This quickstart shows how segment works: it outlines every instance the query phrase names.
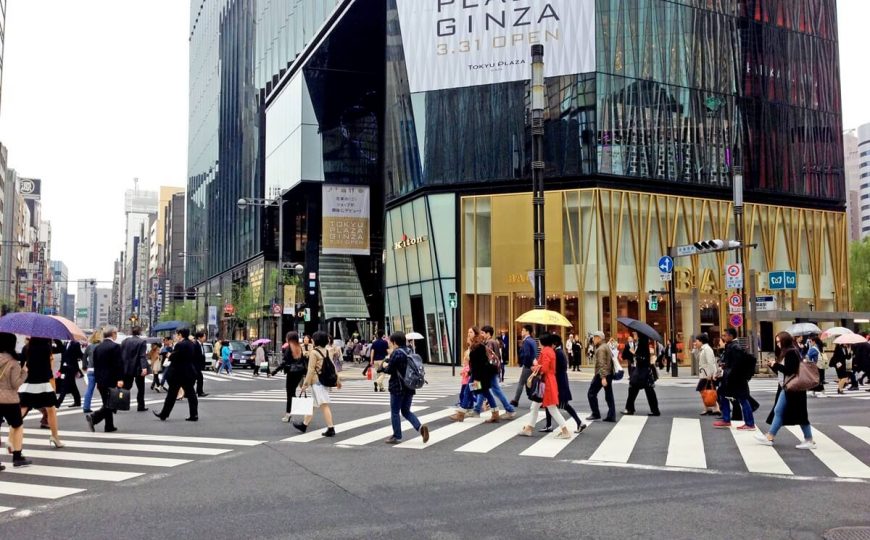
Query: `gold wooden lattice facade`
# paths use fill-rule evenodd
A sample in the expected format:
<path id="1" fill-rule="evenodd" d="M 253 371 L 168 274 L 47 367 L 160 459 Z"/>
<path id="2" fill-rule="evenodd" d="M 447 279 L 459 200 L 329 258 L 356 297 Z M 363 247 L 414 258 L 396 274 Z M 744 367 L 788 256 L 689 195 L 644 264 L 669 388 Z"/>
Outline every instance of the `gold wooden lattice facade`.
<path id="1" fill-rule="evenodd" d="M 717 238 L 736 238 L 732 202 L 595 188 L 582 190 L 555 191 L 546 193 L 546 287 L 548 307 L 566 313 L 580 336 L 599 328 L 615 331 L 619 311 L 645 320 L 652 316 L 663 335 L 668 328 L 664 310 L 649 313 L 645 300 L 651 290 L 664 290 L 656 263 L 670 246 Z M 462 329 L 474 324 L 491 324 L 498 330 L 508 330 L 514 340 L 519 328 L 511 321 L 534 304 L 529 271 L 533 269 L 531 195 L 526 193 L 462 197 L 461 233 Z M 743 248 L 747 279 L 750 269 L 758 272 L 758 294 L 768 294 L 764 272 L 792 269 L 798 273 L 799 288 L 780 298 L 780 307 L 805 310 L 810 302 L 819 310 L 849 310 L 847 224 L 845 213 L 778 206 L 746 204 L 743 237 L 746 245 L 757 244 L 757 248 Z M 735 259 L 733 253 L 724 252 L 677 259 L 674 276 L 682 322 L 677 328 L 684 347 L 695 330 L 690 324 L 702 320 L 696 312 L 702 307 L 690 300 L 701 298 L 721 330 L 727 326 L 728 310 L 724 274 L 724 267 Z M 628 298 L 638 306 L 632 314 L 619 307 L 619 298 Z"/>

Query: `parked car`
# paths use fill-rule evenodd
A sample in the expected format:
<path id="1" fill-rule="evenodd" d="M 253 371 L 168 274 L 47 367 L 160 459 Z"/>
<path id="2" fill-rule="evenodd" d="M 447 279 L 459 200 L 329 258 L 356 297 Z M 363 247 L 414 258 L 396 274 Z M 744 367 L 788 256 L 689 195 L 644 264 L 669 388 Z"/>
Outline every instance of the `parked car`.
<path id="1" fill-rule="evenodd" d="M 229 342 L 231 350 L 231 363 L 233 367 L 244 367 L 253 368 L 253 352 L 248 341 L 243 341 L 233 340 Z"/>

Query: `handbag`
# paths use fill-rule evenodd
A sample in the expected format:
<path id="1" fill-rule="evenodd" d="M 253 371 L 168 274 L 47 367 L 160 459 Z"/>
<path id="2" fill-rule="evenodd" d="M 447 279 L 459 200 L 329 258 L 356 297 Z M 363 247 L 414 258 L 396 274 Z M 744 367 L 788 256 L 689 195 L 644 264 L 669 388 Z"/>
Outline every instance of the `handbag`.
<path id="1" fill-rule="evenodd" d="M 541 374 L 537 373 L 529 377 L 526 384 L 526 391 L 528 399 L 533 402 L 542 403 L 546 385 L 542 378 Z"/>
<path id="2" fill-rule="evenodd" d="M 259 369 L 265 371 L 269 371 L 270 366 L 269 365 L 268 361 L 264 361 L 259 364 Z"/>
<path id="3" fill-rule="evenodd" d="M 714 407 L 718 401 L 718 394 L 711 379 L 707 379 L 704 388 L 700 391 L 701 397 L 705 407 Z"/>
<path id="4" fill-rule="evenodd" d="M 794 392 L 806 391 L 819 386 L 819 371 L 815 364 L 806 361 L 800 362 L 798 372 L 787 379 L 784 383 L 785 391 Z"/>
<path id="5" fill-rule="evenodd" d="M 309 416 L 313 414 L 314 405 L 312 397 L 308 397 L 306 392 L 301 392 L 300 395 L 292 399 L 290 415 L 296 415 Z"/>
<path id="6" fill-rule="evenodd" d="M 130 411 L 130 392 L 123 388 L 119 388 L 115 387 L 110 390 L 109 395 L 109 408 L 113 410 Z"/>

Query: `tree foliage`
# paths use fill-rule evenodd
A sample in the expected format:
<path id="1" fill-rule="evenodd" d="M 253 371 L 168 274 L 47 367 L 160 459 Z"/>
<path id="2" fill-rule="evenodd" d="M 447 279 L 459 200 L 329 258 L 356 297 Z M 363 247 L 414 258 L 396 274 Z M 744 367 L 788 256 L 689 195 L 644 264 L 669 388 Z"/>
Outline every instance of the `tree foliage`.
<path id="1" fill-rule="evenodd" d="M 191 300 L 186 300 L 182 302 L 175 301 L 169 303 L 167 307 L 160 316 L 160 322 L 175 321 L 180 321 L 188 324 L 191 329 L 195 328 L 198 317 L 198 314 L 196 302 Z"/>
<path id="2" fill-rule="evenodd" d="M 870 237 L 865 237 L 861 242 L 853 242 L 850 246 L 850 270 L 851 282 L 850 284 L 852 309 L 856 311 L 870 311 Z"/>
<path id="3" fill-rule="evenodd" d="M 263 308 L 262 304 L 262 300 L 255 292 L 251 285 L 248 284 L 244 285 L 236 285 L 233 289 L 233 300 L 234 312 L 231 324 L 230 335 L 234 334 L 237 328 L 244 328 L 244 337 L 247 338 L 249 326 L 260 314 Z"/>

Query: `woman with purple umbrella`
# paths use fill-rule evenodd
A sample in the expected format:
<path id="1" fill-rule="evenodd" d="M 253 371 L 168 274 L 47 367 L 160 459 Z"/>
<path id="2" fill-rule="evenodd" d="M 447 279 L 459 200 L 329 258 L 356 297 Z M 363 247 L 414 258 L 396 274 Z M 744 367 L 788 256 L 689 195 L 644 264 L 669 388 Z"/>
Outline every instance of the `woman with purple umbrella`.
<path id="1" fill-rule="evenodd" d="M 59 439 L 56 411 L 57 397 L 55 391 L 54 380 L 52 368 L 52 343 L 50 339 L 33 337 L 25 348 L 23 354 L 28 372 L 26 381 L 19 389 L 22 418 L 32 409 L 44 409 L 51 432 L 48 443 L 55 448 L 61 448 L 65 446 Z"/>

